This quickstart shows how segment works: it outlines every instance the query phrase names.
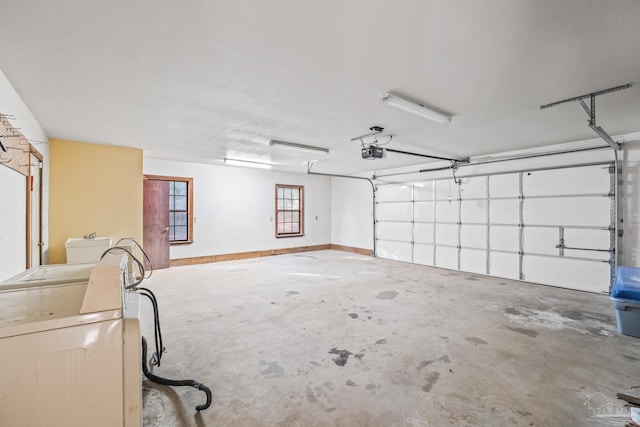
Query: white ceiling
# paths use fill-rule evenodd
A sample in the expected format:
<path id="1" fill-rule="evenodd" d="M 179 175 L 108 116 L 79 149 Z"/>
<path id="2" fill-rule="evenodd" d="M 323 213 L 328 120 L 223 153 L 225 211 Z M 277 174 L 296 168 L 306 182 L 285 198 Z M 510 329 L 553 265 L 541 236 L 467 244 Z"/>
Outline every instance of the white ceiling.
<path id="1" fill-rule="evenodd" d="M 304 161 L 318 158 L 314 171 L 350 173 L 423 163 L 424 159 L 395 153 L 374 162 L 360 159 L 359 144 L 349 139 L 368 132 L 370 125 L 381 125 L 396 136 L 389 148 L 439 155 L 465 157 L 594 138 L 586 124 L 587 116 L 577 102 L 542 111 L 542 104 L 640 80 L 640 1 L 634 0 L 332 0 L 312 1 L 164 0 L 20 1 L 0 2 L 0 67 L 50 137 L 143 148 L 146 156 L 212 163 L 226 157 L 278 163 L 291 170 L 305 171 Z M 612 135 L 640 131 L 640 83 L 632 88 L 598 97 L 598 124 Z M 454 116 L 452 123 L 443 126 L 382 104 L 381 95 L 394 90 Z M 269 147 L 270 138 L 331 148 L 331 154 L 317 156 Z"/>

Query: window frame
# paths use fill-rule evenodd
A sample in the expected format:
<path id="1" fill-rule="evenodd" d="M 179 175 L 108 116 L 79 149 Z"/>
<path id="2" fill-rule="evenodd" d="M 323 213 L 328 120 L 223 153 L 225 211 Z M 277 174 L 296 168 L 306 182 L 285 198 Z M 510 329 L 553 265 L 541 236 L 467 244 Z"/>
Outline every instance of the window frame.
<path id="1" fill-rule="evenodd" d="M 169 241 L 169 245 L 184 245 L 193 243 L 193 204 L 193 178 L 187 177 L 168 176 L 150 175 L 145 174 L 144 178 L 148 180 L 170 181 L 177 182 L 183 182 L 187 183 L 187 240 Z M 171 214 L 172 210 L 169 210 L 169 214 Z"/>
<path id="2" fill-rule="evenodd" d="M 305 214 L 304 209 L 304 185 L 279 184 L 275 184 L 275 238 L 304 237 L 304 218 Z M 297 211 L 299 215 L 299 232 L 295 233 L 280 233 L 278 230 L 278 214 L 281 212 L 295 212 Z M 299 206 L 297 210 L 282 210 L 278 208 L 278 190 L 281 189 L 294 189 L 299 190 Z"/>

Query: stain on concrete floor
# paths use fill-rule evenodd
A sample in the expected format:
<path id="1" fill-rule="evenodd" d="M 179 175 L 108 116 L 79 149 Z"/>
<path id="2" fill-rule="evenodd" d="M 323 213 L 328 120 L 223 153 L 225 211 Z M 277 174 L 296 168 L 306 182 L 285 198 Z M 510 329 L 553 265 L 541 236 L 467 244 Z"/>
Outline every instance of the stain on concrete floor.
<path id="1" fill-rule="evenodd" d="M 391 300 L 395 298 L 399 294 L 397 291 L 393 290 L 389 290 L 387 291 L 383 291 L 376 295 L 377 300 L 378 299 L 385 300 Z"/>
<path id="2" fill-rule="evenodd" d="M 484 345 L 488 344 L 486 341 L 477 337 L 465 337 L 465 340 L 476 344 Z"/>
<path id="3" fill-rule="evenodd" d="M 534 338 L 538 336 L 538 332 L 533 330 L 524 328 L 516 327 L 506 326 L 506 329 L 523 334 L 532 338 Z"/>
<path id="4" fill-rule="evenodd" d="M 430 392 L 433 387 L 438 381 L 440 376 L 440 372 L 431 372 L 425 377 L 426 383 L 421 389 L 425 392 Z"/>
<path id="5" fill-rule="evenodd" d="M 338 356 L 333 358 L 334 363 L 339 366 L 345 366 L 349 357 L 352 353 L 347 350 L 339 350 L 334 347 L 327 353 L 332 354 Z"/>
<path id="6" fill-rule="evenodd" d="M 261 361 L 260 364 L 262 366 L 268 366 L 263 370 L 259 373 L 266 377 L 275 378 L 279 378 L 284 377 L 284 369 L 276 362 L 269 362 Z"/>

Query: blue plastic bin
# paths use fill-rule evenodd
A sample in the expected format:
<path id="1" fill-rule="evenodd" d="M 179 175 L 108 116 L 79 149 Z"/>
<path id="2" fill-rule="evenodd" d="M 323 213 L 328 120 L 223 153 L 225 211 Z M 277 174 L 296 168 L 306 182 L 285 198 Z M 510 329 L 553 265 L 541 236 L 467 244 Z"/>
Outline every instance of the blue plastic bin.
<path id="1" fill-rule="evenodd" d="M 616 274 L 611 296 L 615 311 L 618 332 L 622 334 L 640 338 L 640 268 L 619 266 L 616 270 Z"/>
<path id="2" fill-rule="evenodd" d="M 611 295 L 613 298 L 617 298 L 640 301 L 640 268 L 619 266 L 616 270 L 615 279 Z"/>

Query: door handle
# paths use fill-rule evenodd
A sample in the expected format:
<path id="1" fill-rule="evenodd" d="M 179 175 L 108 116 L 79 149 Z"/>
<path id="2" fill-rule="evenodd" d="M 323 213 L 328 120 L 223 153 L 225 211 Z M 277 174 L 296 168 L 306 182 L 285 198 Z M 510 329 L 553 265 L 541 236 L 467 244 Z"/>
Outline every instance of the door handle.
<path id="1" fill-rule="evenodd" d="M 162 232 L 165 233 L 169 231 L 169 227 L 168 226 L 164 228 Z"/>

